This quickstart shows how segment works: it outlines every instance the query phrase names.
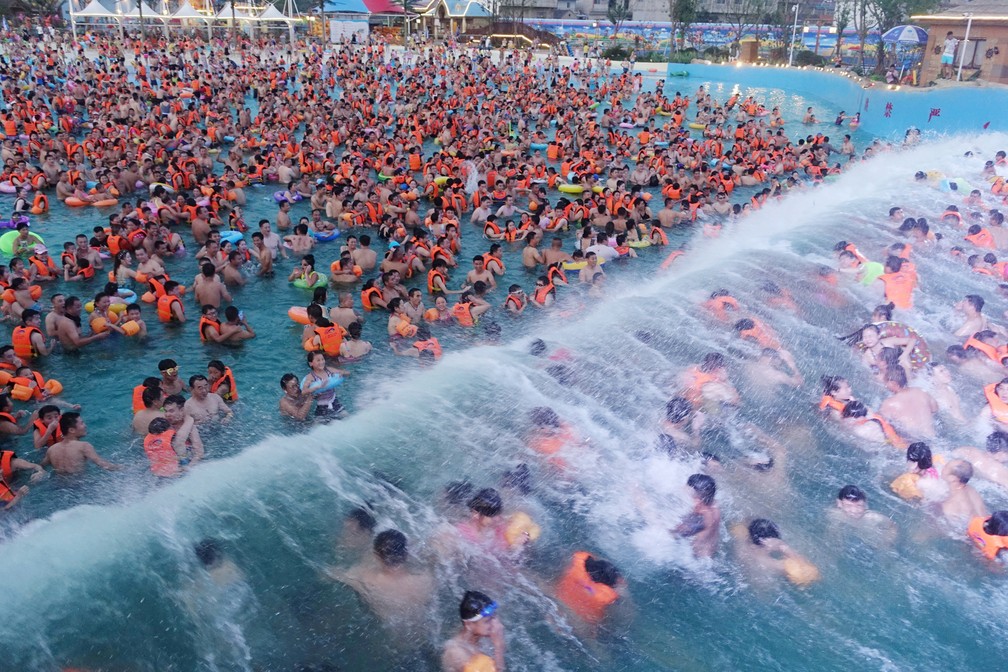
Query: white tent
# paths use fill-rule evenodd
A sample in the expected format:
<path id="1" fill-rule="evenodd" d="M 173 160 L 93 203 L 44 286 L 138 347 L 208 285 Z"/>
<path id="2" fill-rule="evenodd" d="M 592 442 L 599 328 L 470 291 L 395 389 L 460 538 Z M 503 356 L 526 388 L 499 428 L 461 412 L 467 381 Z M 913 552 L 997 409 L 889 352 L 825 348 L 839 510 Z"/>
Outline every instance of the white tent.
<path id="1" fill-rule="evenodd" d="M 233 1 L 224 6 L 213 18 L 217 20 L 231 21 L 233 19 L 237 21 L 246 21 L 251 20 L 255 17 L 251 16 L 244 11 L 235 7 Z"/>
<path id="2" fill-rule="evenodd" d="M 103 6 L 98 0 L 91 0 L 81 11 L 74 11 L 74 0 L 70 0 L 69 5 L 72 30 L 76 40 L 76 20 L 79 18 L 87 18 L 92 19 L 97 18 L 116 19 L 117 15 Z"/>
<path id="3" fill-rule="evenodd" d="M 184 1 L 175 12 L 169 18 L 183 20 L 205 20 L 209 18 L 206 14 L 201 13 L 195 9 L 189 1 L 190 0 L 184 0 Z"/>
<path id="4" fill-rule="evenodd" d="M 160 20 L 163 16 L 151 8 L 151 7 L 141 0 L 141 4 L 134 6 L 131 10 L 121 13 L 119 16 L 123 18 L 138 19 L 142 16 L 144 20 Z"/>
<path id="5" fill-rule="evenodd" d="M 279 21 L 286 22 L 292 19 L 281 13 L 274 5 L 270 4 L 255 18 L 262 21 Z"/>
<path id="6" fill-rule="evenodd" d="M 107 9 L 96 0 L 92 0 L 83 10 L 73 12 L 73 17 L 98 18 L 115 18 L 117 14 Z"/>

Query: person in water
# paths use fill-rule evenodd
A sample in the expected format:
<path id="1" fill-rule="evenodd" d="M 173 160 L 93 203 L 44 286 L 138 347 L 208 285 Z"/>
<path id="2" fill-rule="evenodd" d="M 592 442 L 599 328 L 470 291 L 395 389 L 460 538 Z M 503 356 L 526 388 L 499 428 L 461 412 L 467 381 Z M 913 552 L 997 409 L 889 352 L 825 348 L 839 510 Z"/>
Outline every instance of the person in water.
<path id="1" fill-rule="evenodd" d="M 330 567 L 324 572 L 329 578 L 345 584 L 354 590 L 384 624 L 396 627 L 396 632 L 401 633 L 400 627 L 417 632 L 422 632 L 427 621 L 429 608 L 434 596 L 435 583 L 433 574 L 428 570 L 410 566 L 406 535 L 397 530 L 389 529 L 378 533 L 373 540 L 373 559 L 363 559 L 346 570 Z"/>
<path id="2" fill-rule="evenodd" d="M 63 436 L 62 440 L 49 447 L 42 462 L 42 466 L 52 466 L 57 473 L 67 475 L 82 473 L 89 461 L 100 467 L 108 471 L 122 470 L 122 466 L 103 459 L 95 450 L 92 444 L 82 440 L 87 435 L 87 428 L 83 419 L 78 412 L 66 412 L 60 417 L 59 426 Z"/>
<path id="3" fill-rule="evenodd" d="M 460 631 L 444 644 L 441 660 L 442 672 L 503 672 L 505 668 L 505 630 L 498 613 L 499 604 L 482 592 L 469 590 L 465 592 L 459 605 Z M 491 654 L 485 652 L 488 646 Z"/>
<path id="4" fill-rule="evenodd" d="M 783 576 L 796 585 L 806 585 L 819 579 L 818 569 L 803 556 L 795 551 L 782 540 L 777 525 L 768 519 L 755 519 L 745 526 L 736 526 L 733 530 L 736 540 L 736 552 L 741 561 L 757 574 L 765 576 Z"/>
<path id="5" fill-rule="evenodd" d="M 721 515 L 720 510 L 715 502 L 716 486 L 714 479 L 708 475 L 699 473 L 690 475 L 686 484 L 691 488 L 694 505 L 692 511 L 671 531 L 677 536 L 689 538 L 693 549 L 694 555 L 699 558 L 710 558 L 716 554 L 719 540 Z"/>

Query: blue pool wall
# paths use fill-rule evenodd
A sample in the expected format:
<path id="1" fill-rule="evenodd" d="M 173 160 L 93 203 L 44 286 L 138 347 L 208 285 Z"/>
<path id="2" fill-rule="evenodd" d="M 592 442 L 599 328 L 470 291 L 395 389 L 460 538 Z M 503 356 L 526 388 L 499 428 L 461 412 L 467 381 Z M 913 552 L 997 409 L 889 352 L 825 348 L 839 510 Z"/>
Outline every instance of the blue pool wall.
<path id="1" fill-rule="evenodd" d="M 817 98 L 852 115 L 858 110 L 861 114 L 861 130 L 879 137 L 894 139 L 902 138 L 909 127 L 914 126 L 927 136 L 963 132 L 1008 131 L 1008 87 L 965 85 L 942 88 L 926 88 L 900 87 L 899 91 L 877 82 L 866 89 L 858 79 L 826 69 L 743 65 L 669 64 L 668 73 L 688 72 L 690 81 L 710 80 L 740 85 L 743 89 L 748 86 L 780 89 L 807 99 L 814 105 Z"/>

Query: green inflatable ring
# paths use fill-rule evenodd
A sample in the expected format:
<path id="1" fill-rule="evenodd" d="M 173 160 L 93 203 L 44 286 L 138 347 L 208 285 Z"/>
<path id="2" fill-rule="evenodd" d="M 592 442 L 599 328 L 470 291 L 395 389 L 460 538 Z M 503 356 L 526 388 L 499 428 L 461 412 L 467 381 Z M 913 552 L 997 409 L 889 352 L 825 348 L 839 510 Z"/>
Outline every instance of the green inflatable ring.
<path id="1" fill-rule="evenodd" d="M 303 278 L 299 278 L 293 281 L 292 280 L 292 286 L 303 289 L 312 289 L 327 286 L 328 281 L 328 277 L 326 274 L 318 273 L 319 278 L 317 282 L 311 286 L 307 285 Z"/>
<path id="2" fill-rule="evenodd" d="M 9 256 L 14 256 L 13 251 L 14 242 L 18 235 L 17 231 L 12 230 L 0 235 L 0 252 L 1 252 Z M 33 233 L 29 233 L 30 237 L 35 240 L 37 244 L 44 244 L 43 238 L 37 234 Z"/>

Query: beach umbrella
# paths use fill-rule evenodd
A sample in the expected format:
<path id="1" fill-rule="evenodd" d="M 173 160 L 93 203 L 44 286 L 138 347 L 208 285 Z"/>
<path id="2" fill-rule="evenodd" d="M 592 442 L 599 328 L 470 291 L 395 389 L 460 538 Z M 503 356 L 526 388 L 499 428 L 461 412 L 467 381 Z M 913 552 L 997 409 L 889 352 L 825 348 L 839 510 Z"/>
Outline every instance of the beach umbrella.
<path id="1" fill-rule="evenodd" d="M 893 28 L 885 32 L 881 37 L 882 41 L 890 44 L 897 43 L 923 45 L 927 43 L 928 38 L 928 34 L 926 30 L 920 27 L 912 25 L 902 25 Z"/>

